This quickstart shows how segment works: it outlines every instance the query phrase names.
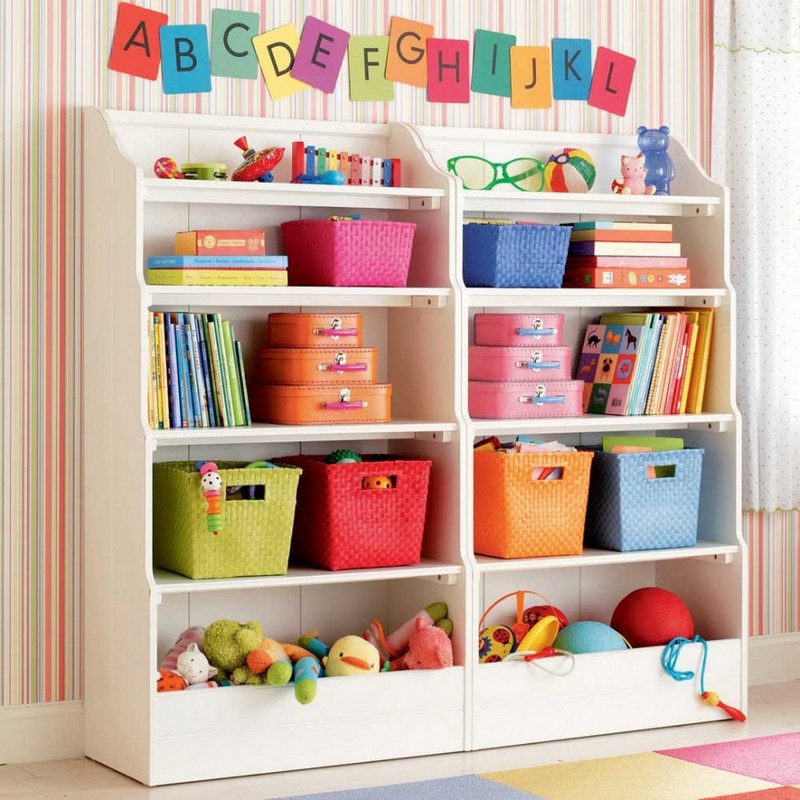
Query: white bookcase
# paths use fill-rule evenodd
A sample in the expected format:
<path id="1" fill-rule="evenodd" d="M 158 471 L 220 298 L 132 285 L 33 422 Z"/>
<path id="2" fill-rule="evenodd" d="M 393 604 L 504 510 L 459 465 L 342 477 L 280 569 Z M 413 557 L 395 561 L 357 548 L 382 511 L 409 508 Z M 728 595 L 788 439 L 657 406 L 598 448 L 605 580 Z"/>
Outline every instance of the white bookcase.
<path id="1" fill-rule="evenodd" d="M 677 172 L 672 197 L 623 197 L 605 193 L 624 153 L 634 153 L 634 138 L 426 128 L 96 110 L 84 113 L 84 408 L 86 624 L 85 674 L 86 754 L 149 785 L 453 751 L 718 719 L 722 713 L 699 702 L 696 686 L 675 682 L 659 667 L 660 648 L 579 656 L 570 676 L 556 679 L 527 664 L 477 665 L 477 622 L 485 606 L 509 590 L 530 589 L 543 593 L 572 617 L 608 620 L 617 600 L 638 585 L 658 585 L 677 591 L 691 608 L 700 634 L 710 642 L 706 684 L 731 705 L 746 705 L 746 556 L 740 528 L 740 434 L 733 387 L 733 297 L 728 276 L 727 197 L 674 142 L 670 150 Z M 166 460 L 267 458 L 294 453 L 325 453 L 344 445 L 358 450 L 424 456 L 433 461 L 422 561 L 417 566 L 335 572 L 291 565 L 287 576 L 193 581 L 152 567 L 152 464 Z M 674 432 L 705 450 L 698 545 L 694 548 L 633 553 L 587 550 L 583 556 L 507 561 L 472 554 L 472 442 L 478 437 L 528 432 L 584 444 L 597 442 L 604 432 Z M 536 421 L 471 421 L 467 411 L 467 353 L 473 315 L 480 310 L 561 310 L 567 315 L 566 341 L 577 350 L 584 323 L 603 310 L 712 304 L 717 310 L 705 414 L 689 416 L 619 418 L 598 416 Z M 380 379 L 394 386 L 391 424 L 283 426 L 152 431 L 147 422 L 147 317 L 150 310 L 216 311 L 234 321 L 251 377 L 270 311 L 362 310 L 366 345 L 379 347 Z M 291 688 L 242 687 L 158 695 L 153 675 L 161 656 L 185 627 L 221 618 L 261 621 L 266 634 L 287 642 L 314 628 L 327 640 L 364 630 L 374 616 L 392 629 L 428 603 L 446 600 L 454 623 L 454 668 L 320 681 L 317 699 L 307 707 L 296 703 Z M 144 284 L 145 258 L 171 252 L 175 231 L 207 227 L 264 227 L 269 252 L 280 251 L 280 221 L 350 212 L 369 218 L 414 221 L 417 227 L 407 289 L 307 287 L 253 288 L 156 287 Z M 461 221 L 466 217 L 507 215 L 551 222 L 603 216 L 668 219 L 691 262 L 694 288 L 679 291 L 533 290 L 466 289 L 461 279 Z M 450 156 L 473 153 L 502 161 L 519 154 L 542 158 L 565 144 L 586 147 L 599 163 L 598 191 L 585 195 L 524 194 L 516 191 L 467 192 L 441 168 Z M 403 189 L 289 185 L 291 142 L 297 139 L 348 152 L 403 158 Z M 253 147 L 284 146 L 288 152 L 269 185 L 158 180 L 151 175 L 156 157 L 238 164 L 234 140 L 244 133 Z"/>

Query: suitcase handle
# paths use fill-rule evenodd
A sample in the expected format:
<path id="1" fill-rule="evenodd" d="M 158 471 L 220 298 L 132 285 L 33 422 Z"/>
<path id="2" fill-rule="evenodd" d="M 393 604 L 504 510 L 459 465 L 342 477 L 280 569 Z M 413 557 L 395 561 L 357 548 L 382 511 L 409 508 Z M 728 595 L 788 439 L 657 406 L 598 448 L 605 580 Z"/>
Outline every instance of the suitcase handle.
<path id="1" fill-rule="evenodd" d="M 515 361 L 515 367 L 528 369 L 536 371 L 547 369 L 556 369 L 560 367 L 560 362 L 555 361 L 553 362 Z"/>
<path id="2" fill-rule="evenodd" d="M 348 329 L 326 328 L 314 328 L 311 332 L 315 335 L 334 337 L 352 337 L 358 335 L 358 329 L 354 328 Z"/>
<path id="3" fill-rule="evenodd" d="M 555 328 L 516 328 L 516 334 L 523 336 L 552 336 L 556 335 L 557 331 Z"/>
<path id="4" fill-rule="evenodd" d="M 367 406 L 367 401 L 355 401 L 347 402 L 341 401 L 339 402 L 326 402 L 322 403 L 322 407 L 328 410 L 356 410 L 361 409 Z"/>
<path id="5" fill-rule="evenodd" d="M 318 364 L 317 368 L 322 371 L 348 372 L 365 371 L 367 370 L 367 363 L 345 364 L 332 363 L 330 364 Z"/>
<path id="6" fill-rule="evenodd" d="M 563 395 L 559 396 L 545 396 L 541 397 L 531 396 L 520 396 L 517 401 L 523 403 L 528 403 L 536 405 L 553 404 L 564 404 L 566 401 L 566 397 Z"/>

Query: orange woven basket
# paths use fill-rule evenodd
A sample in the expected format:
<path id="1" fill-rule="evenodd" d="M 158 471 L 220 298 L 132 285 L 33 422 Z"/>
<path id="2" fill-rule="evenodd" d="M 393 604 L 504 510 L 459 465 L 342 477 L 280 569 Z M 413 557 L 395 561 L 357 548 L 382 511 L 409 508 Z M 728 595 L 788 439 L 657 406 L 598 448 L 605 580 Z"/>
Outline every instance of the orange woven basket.
<path id="1" fill-rule="evenodd" d="M 478 451 L 474 453 L 474 549 L 476 553 L 503 558 L 521 558 L 581 554 L 582 550 L 591 465 L 593 453 L 585 451 L 512 453 Z M 534 477 L 542 467 L 561 467 L 561 477 L 557 480 L 539 480 Z"/>

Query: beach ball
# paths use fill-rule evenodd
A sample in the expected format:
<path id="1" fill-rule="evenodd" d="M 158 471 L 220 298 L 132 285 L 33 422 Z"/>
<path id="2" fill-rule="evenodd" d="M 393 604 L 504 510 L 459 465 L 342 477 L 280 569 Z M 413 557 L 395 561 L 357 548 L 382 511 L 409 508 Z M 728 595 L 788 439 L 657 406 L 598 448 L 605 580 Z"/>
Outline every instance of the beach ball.
<path id="1" fill-rule="evenodd" d="M 612 615 L 611 626 L 629 641 L 632 647 L 640 647 L 665 645 L 677 636 L 692 639 L 694 635 L 694 625 L 692 617 L 684 602 L 674 593 L 658 587 L 645 587 L 632 591 L 620 601 Z"/>
<path id="2" fill-rule="evenodd" d="M 559 632 L 554 642 L 554 647 L 575 654 L 623 650 L 628 648 L 627 643 L 618 632 L 606 624 L 594 621 L 578 621 L 571 624 Z"/>
<path id="3" fill-rule="evenodd" d="M 593 159 L 586 151 L 576 148 L 564 148 L 561 152 L 552 154 L 545 165 L 545 185 L 547 190 L 555 192 L 588 192 L 593 186 L 596 176 L 596 169 Z"/>

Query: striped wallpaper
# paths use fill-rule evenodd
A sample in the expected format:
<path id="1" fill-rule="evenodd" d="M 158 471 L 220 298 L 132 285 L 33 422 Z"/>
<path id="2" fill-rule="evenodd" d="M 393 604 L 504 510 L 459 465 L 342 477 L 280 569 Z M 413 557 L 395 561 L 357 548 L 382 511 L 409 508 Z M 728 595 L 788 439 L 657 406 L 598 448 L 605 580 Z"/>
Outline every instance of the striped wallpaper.
<path id="1" fill-rule="evenodd" d="M 211 7 L 258 11 L 264 31 L 292 21 L 300 29 L 307 14 L 317 16 L 354 34 L 385 34 L 393 14 L 432 23 L 438 36 L 470 39 L 475 27 L 517 34 L 519 44 L 547 46 L 553 37 L 586 38 L 638 58 L 627 116 L 618 118 L 579 102 L 557 101 L 551 111 L 513 111 L 506 99 L 474 95 L 467 106 L 428 105 L 423 90 L 398 84 L 395 101 L 355 104 L 349 100 L 344 74 L 332 96 L 314 89 L 273 104 L 261 81 L 213 78 L 213 91 L 207 95 L 165 97 L 160 84 L 109 71 L 106 65 L 116 17 L 117 0 L 7 0 L 0 5 L 1 76 L 0 85 L 2 302 L 0 306 L 2 349 L 0 412 L 0 521 L 0 706 L 78 699 L 81 695 L 81 545 L 79 390 L 75 363 L 80 353 L 80 106 L 95 105 L 120 109 L 155 110 L 362 121 L 400 120 L 428 124 L 632 133 L 638 125 L 666 125 L 707 165 L 709 158 L 711 0 L 556 0 L 534 3 L 529 0 L 339 0 L 141 0 L 141 4 L 168 14 L 172 23 L 210 23 Z"/>

